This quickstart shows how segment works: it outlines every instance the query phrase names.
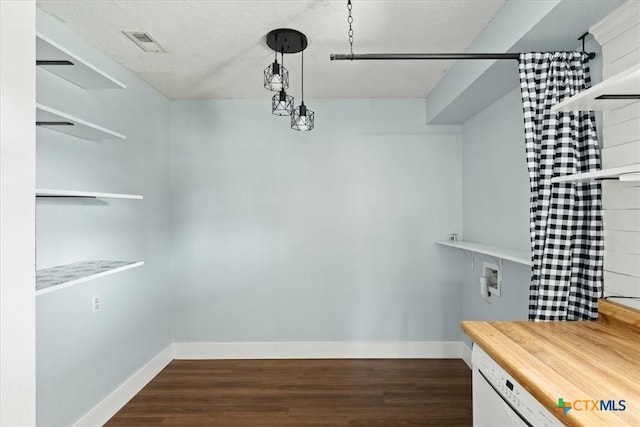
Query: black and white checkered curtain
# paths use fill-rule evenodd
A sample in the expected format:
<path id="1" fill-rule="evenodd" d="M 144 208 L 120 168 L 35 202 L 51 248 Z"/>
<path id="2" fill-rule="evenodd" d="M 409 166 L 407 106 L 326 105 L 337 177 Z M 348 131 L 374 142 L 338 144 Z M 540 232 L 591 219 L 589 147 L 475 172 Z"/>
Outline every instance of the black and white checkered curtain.
<path id="1" fill-rule="evenodd" d="M 565 98 L 576 94 L 589 87 L 590 82 L 588 60 L 582 52 L 522 53 L 518 62 L 525 124 L 526 155 L 531 189 L 530 212 L 530 230 L 533 254 L 532 281 L 530 286 L 529 319 L 537 321 L 550 320 L 591 320 L 597 318 L 597 301 L 602 292 L 603 245 L 600 184 L 596 182 L 566 183 L 550 183 L 553 177 L 596 170 L 600 168 L 599 150 L 593 113 L 585 112 L 551 113 L 551 107 Z"/>

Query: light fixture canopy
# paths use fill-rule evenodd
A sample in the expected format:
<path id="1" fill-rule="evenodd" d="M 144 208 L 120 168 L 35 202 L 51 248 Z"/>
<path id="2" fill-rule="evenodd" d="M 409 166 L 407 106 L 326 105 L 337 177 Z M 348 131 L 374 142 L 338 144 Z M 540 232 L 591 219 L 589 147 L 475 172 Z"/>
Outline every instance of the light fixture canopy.
<path id="1" fill-rule="evenodd" d="M 285 28 L 279 28 L 269 32 L 266 37 L 266 42 L 269 47 L 277 53 L 286 54 L 298 53 L 303 51 L 307 46 L 307 37 L 301 32 L 293 29 Z"/>
<path id="2" fill-rule="evenodd" d="M 279 92 L 272 97 L 272 112 L 274 115 L 285 116 L 289 116 L 293 113 L 294 105 L 294 97 L 287 94 L 284 89 Z"/>

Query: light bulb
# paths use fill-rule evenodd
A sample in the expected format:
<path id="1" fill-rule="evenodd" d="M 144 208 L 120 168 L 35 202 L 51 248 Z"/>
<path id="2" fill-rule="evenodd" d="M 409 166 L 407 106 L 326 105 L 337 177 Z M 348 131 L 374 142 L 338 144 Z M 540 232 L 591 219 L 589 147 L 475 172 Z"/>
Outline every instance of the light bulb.
<path id="1" fill-rule="evenodd" d="M 297 125 L 300 130 L 307 130 L 309 125 L 308 124 L 308 118 L 305 114 L 305 116 L 299 116 L 299 117 L 297 121 Z"/>
<path id="2" fill-rule="evenodd" d="M 296 124 L 297 130 L 302 131 L 306 131 L 311 130 L 309 117 L 306 115 L 301 115 L 296 118 Z"/>
<path id="3" fill-rule="evenodd" d="M 278 91 L 282 90 L 282 79 L 280 74 L 274 74 L 271 80 L 271 85 L 272 91 Z"/>

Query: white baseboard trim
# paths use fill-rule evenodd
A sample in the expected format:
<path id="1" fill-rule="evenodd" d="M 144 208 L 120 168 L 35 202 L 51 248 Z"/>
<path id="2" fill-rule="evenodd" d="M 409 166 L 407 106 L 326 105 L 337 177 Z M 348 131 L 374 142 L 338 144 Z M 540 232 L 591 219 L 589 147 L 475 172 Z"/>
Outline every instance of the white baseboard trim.
<path id="1" fill-rule="evenodd" d="M 174 343 L 174 359 L 326 359 L 349 358 L 461 358 L 461 350 L 462 342 L 444 342 L 401 341 L 397 342 L 225 342 L 198 342 Z"/>
<path id="2" fill-rule="evenodd" d="M 460 342 L 460 358 L 467 364 L 470 369 L 472 369 L 472 349 L 467 346 L 465 342 Z"/>
<path id="3" fill-rule="evenodd" d="M 173 345 L 170 344 L 117 388 L 74 424 L 74 426 L 102 426 L 114 415 L 161 371 L 173 360 Z"/>

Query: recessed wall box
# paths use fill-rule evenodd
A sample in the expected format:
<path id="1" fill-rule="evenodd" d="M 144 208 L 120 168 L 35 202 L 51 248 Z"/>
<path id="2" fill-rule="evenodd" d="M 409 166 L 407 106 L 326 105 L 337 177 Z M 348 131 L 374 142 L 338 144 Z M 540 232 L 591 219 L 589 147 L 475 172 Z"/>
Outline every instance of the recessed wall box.
<path id="1" fill-rule="evenodd" d="M 501 272 L 499 266 L 491 263 L 483 262 L 483 269 L 482 274 L 487 280 L 487 284 L 488 290 L 491 296 L 501 296 L 501 285 L 502 279 Z"/>

